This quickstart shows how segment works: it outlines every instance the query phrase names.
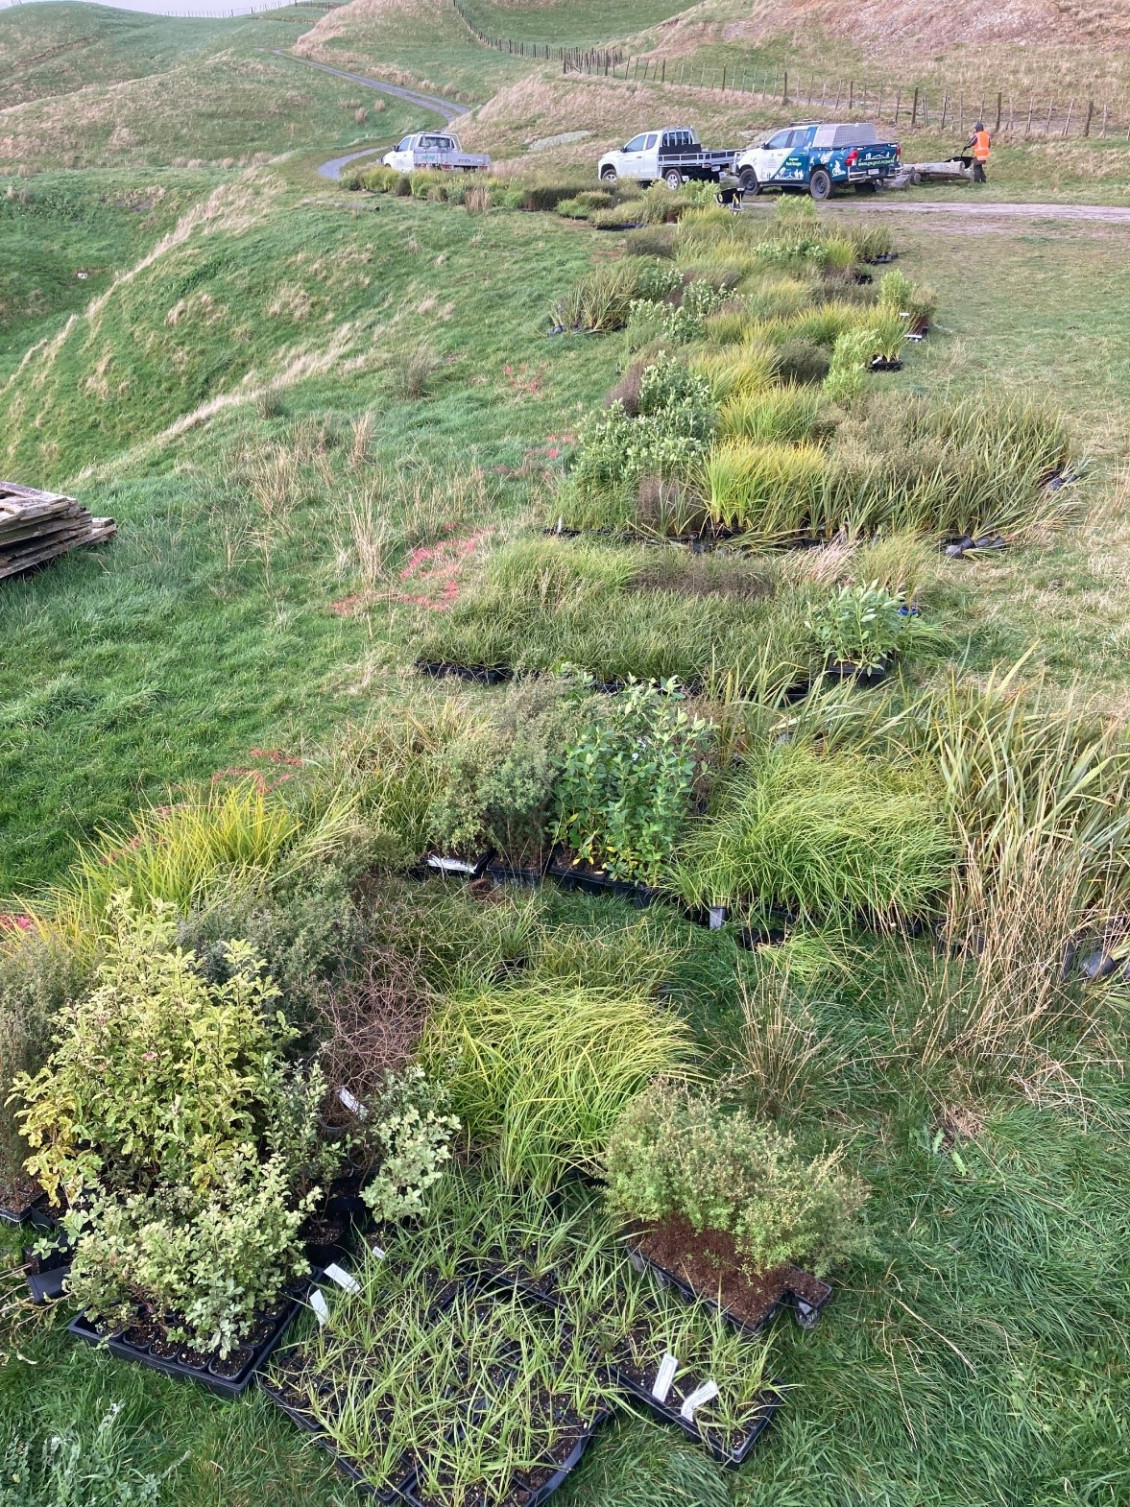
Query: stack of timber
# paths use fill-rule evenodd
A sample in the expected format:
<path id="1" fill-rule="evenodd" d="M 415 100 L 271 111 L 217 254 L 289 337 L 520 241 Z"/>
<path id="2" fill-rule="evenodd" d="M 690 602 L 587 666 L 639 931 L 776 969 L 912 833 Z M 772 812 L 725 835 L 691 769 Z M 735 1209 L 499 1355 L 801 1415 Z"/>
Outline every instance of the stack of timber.
<path id="1" fill-rule="evenodd" d="M 111 537 L 117 530 L 112 518 L 95 518 L 73 498 L 0 481 L 0 580 L 44 564 L 78 546 L 99 543 Z"/>

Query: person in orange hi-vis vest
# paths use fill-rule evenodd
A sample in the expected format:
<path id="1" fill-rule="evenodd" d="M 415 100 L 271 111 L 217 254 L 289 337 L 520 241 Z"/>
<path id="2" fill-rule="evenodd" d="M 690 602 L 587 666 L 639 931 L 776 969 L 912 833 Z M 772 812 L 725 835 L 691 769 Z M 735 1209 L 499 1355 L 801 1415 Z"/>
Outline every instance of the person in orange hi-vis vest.
<path id="1" fill-rule="evenodd" d="M 974 160 L 973 165 L 973 183 L 983 183 L 987 181 L 985 169 L 991 150 L 991 137 L 982 121 L 978 121 L 975 125 L 973 134 L 966 144 L 966 150 L 972 147 Z"/>

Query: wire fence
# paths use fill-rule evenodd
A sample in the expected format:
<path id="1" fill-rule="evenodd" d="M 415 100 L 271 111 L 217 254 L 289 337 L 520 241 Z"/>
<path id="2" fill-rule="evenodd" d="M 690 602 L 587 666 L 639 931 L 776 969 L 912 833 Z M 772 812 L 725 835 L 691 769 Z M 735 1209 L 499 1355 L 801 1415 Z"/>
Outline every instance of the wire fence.
<path id="1" fill-rule="evenodd" d="M 908 129 L 965 130 L 982 120 L 994 135 L 1013 139 L 1123 136 L 1130 142 L 1130 110 L 1117 113 L 1110 104 L 1089 98 L 1020 96 L 1002 89 L 927 90 L 921 86 L 871 85 L 848 79 L 831 80 L 784 69 L 711 68 L 688 59 L 669 60 L 627 56 L 618 62 L 572 57 L 563 59 L 563 71 L 758 97 L 778 104 L 901 124 Z"/>
<path id="2" fill-rule="evenodd" d="M 1130 105 L 1118 111 L 1108 103 L 1088 98 L 1023 95 L 997 88 L 927 89 L 920 86 L 876 85 L 847 78 L 833 80 L 782 68 L 712 67 L 689 58 L 632 57 L 617 49 L 585 49 L 490 36 L 476 25 L 460 0 L 452 0 L 453 7 L 480 44 L 510 55 L 562 63 L 562 72 L 751 96 L 769 102 L 850 117 L 857 115 L 910 129 L 956 130 L 959 134 L 982 120 L 995 136 L 1012 139 L 1123 136 L 1130 142 Z"/>

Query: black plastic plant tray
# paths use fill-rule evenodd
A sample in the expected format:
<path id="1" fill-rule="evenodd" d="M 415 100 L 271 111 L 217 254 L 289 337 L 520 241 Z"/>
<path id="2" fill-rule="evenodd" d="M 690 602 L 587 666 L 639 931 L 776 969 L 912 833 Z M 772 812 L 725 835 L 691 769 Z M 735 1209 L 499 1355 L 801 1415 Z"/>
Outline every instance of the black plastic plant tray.
<path id="1" fill-rule="evenodd" d="M 260 1377 L 260 1388 L 280 1411 L 330 1455 L 336 1467 L 355 1484 L 360 1493 L 373 1498 L 386 1507 L 407 1500 L 406 1492 L 414 1477 L 414 1468 L 410 1468 L 398 1483 L 377 1487 L 367 1480 L 359 1468 L 339 1450 L 325 1430 L 309 1414 L 287 1402 L 275 1387 Z"/>
<path id="2" fill-rule="evenodd" d="M 150 1349 L 132 1345 L 118 1335 L 107 1337 L 100 1334 L 82 1311 L 67 1326 L 70 1333 L 90 1344 L 103 1346 L 118 1358 L 132 1361 L 169 1376 L 195 1381 L 220 1396 L 232 1397 L 241 1395 L 280 1342 L 301 1305 L 298 1299 L 291 1299 L 282 1313 L 275 1321 L 270 1334 L 260 1344 L 242 1370 L 233 1377 L 226 1377 L 215 1373 L 210 1367 L 202 1368 L 153 1354 Z"/>
<path id="3" fill-rule="evenodd" d="M 783 1403 L 783 1396 L 774 1392 L 766 1392 L 761 1401 L 757 1415 L 750 1427 L 735 1446 L 728 1447 L 705 1435 L 694 1422 L 684 1419 L 678 1410 L 659 1402 L 647 1387 L 640 1384 L 619 1367 L 612 1370 L 616 1385 L 665 1421 L 679 1428 L 686 1436 L 702 1446 L 721 1464 L 732 1467 L 743 1464 Z"/>
<path id="4" fill-rule="evenodd" d="M 702 1293 L 635 1247 L 628 1252 L 637 1269 L 647 1268 L 658 1278 L 662 1285 L 670 1287 L 688 1302 L 699 1302 L 718 1312 L 727 1323 L 737 1331 L 753 1337 L 761 1335 L 782 1311 L 791 1309 L 802 1327 L 814 1327 L 822 1312 L 834 1295 L 833 1287 L 806 1273 L 809 1280 L 819 1285 L 823 1292 L 817 1302 L 811 1302 L 786 1286 L 781 1296 L 766 1312 L 764 1316 L 757 1324 L 753 1324 L 718 1304 L 716 1300 Z"/>
<path id="5" fill-rule="evenodd" d="M 417 660 L 415 664 L 418 671 L 434 678 L 455 678 L 477 684 L 490 685 L 501 684 L 513 678 L 513 672 L 509 667 L 501 666 L 467 665 L 454 663 Z"/>
<path id="6" fill-rule="evenodd" d="M 612 1408 L 602 1408 L 597 1412 L 592 1422 L 577 1440 L 567 1457 L 541 1485 L 531 1490 L 527 1488 L 522 1476 L 516 1476 L 504 1500 L 507 1507 L 512 1503 L 517 1507 L 541 1507 L 562 1485 L 580 1462 L 597 1429 L 612 1416 Z M 422 1500 L 415 1492 L 418 1477 L 405 1489 L 404 1498 L 413 1507 L 424 1507 Z"/>
<path id="7" fill-rule="evenodd" d="M 632 900 L 638 907 L 648 906 L 663 898 L 659 889 L 630 881 L 613 879 L 604 874 L 581 871 L 567 864 L 555 862 L 547 869 L 547 876 L 567 892 L 577 892 L 592 895 L 610 894 L 619 898 Z"/>
<path id="8" fill-rule="evenodd" d="M 45 1271 L 26 1274 L 27 1285 L 33 1302 L 42 1305 L 60 1298 L 64 1295 L 65 1284 L 70 1274 L 70 1264 Z"/>

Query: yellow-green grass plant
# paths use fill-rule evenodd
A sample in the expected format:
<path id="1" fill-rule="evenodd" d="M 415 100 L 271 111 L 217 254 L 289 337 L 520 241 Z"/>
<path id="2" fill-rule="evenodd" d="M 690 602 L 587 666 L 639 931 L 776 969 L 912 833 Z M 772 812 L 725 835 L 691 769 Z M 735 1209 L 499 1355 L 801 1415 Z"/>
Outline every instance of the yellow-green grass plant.
<path id="1" fill-rule="evenodd" d="M 776 380 L 778 365 L 776 354 L 769 345 L 757 338 L 742 344 L 715 349 L 708 346 L 699 349 L 690 359 L 691 369 L 707 377 L 710 382 L 712 399 L 720 404 L 740 393 L 757 393 L 767 391 Z"/>
<path id="2" fill-rule="evenodd" d="M 248 779 L 230 786 L 214 785 L 165 807 L 139 810 L 126 828 L 104 830 L 94 842 L 81 847 L 67 875 L 23 904 L 40 929 L 60 932 L 76 945 L 93 945 L 113 895 L 129 891 L 136 906 L 162 901 L 183 915 L 201 907 L 215 892 L 278 880 L 342 849 L 354 827 L 354 801 L 350 796 L 330 792 L 322 800 L 288 801 Z"/>
<path id="3" fill-rule="evenodd" d="M 826 453 L 814 444 L 755 443 L 745 439 L 726 439 L 714 445 L 704 466 L 703 487 L 709 519 L 716 526 L 747 534 L 762 542 L 780 542 L 805 537 L 817 531 L 828 463 Z"/>
<path id="4" fill-rule="evenodd" d="M 597 1171 L 607 1135 L 623 1107 L 657 1075 L 681 1077 L 692 1071 L 694 1054 L 690 1032 L 678 1016 L 653 1001 L 612 991 L 549 984 L 534 987 L 496 988 L 453 998 L 440 1007 L 427 1027 L 421 1047 L 423 1061 L 446 1081 L 453 1109 L 473 1143 L 497 1144 L 505 1179 L 549 1190 L 573 1167 Z"/>
<path id="5" fill-rule="evenodd" d="M 691 829 L 683 844 L 672 882 L 680 897 L 693 906 L 782 906 L 807 922 L 848 924 L 861 919 L 881 926 L 939 911 L 958 853 L 941 793 L 922 769 L 895 767 L 846 748 L 824 755 L 810 739 L 803 740 L 761 747 L 748 757 L 742 770 L 722 786 L 706 819 Z"/>
<path id="6" fill-rule="evenodd" d="M 768 442 L 797 443 L 811 438 L 818 429 L 821 403 L 820 393 L 809 386 L 792 383 L 763 392 L 737 391 L 721 408 L 717 432 L 720 440 L 743 439 L 761 443 Z"/>

